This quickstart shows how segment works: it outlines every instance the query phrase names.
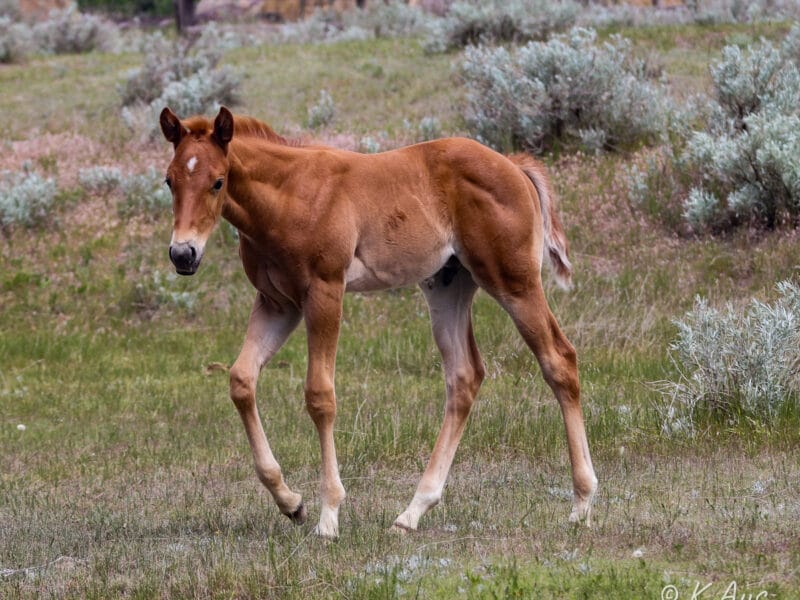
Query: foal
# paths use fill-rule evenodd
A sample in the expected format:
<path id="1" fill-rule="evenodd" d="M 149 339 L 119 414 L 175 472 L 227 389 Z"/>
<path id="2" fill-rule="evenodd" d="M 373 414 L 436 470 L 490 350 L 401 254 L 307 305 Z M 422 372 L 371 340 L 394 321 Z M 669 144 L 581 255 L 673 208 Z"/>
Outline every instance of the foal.
<path id="1" fill-rule="evenodd" d="M 299 524 L 307 518 L 301 496 L 288 488 L 268 443 L 257 410 L 255 394 L 258 375 L 303 318 L 307 328 L 308 366 L 305 388 L 305 404 L 318 432 L 321 448 L 321 513 L 316 533 L 327 538 L 338 536 L 338 510 L 346 494 L 339 476 L 333 433 L 336 404 L 334 388 L 335 361 L 344 291 L 373 291 L 419 283 L 429 307 L 435 341 L 442 355 L 446 386 L 445 417 L 428 465 L 406 510 L 394 521 L 394 530 L 415 530 L 422 515 L 438 503 L 472 404 L 484 376 L 484 366 L 473 336 L 470 305 L 479 285 L 508 312 L 535 356 L 560 405 L 564 419 L 573 478 L 574 506 L 569 520 L 590 522 L 591 502 L 597 486 L 583 423 L 575 352 L 550 311 L 541 286 L 541 263 L 547 256 L 560 283 L 567 285 L 572 277 L 566 243 L 544 167 L 525 154 L 506 157 L 468 139 L 443 139 L 374 155 L 365 155 L 321 146 L 293 147 L 266 125 L 249 117 L 233 116 L 224 106 L 213 122 L 199 116 L 181 121 L 168 107 L 162 111 L 159 125 L 175 151 L 165 179 L 173 194 L 174 225 L 169 254 L 178 274 L 193 275 L 199 266 L 207 239 L 222 216 L 240 231 L 240 255 L 246 274 L 257 292 L 242 350 L 230 371 L 230 394 L 243 422 L 254 457 L 256 473 L 283 513 Z"/>

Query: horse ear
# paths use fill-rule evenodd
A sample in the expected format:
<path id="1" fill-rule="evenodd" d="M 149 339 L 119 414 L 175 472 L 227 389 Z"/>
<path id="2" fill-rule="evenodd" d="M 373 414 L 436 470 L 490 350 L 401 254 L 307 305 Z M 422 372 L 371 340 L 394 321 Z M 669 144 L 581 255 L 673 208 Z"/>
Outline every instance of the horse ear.
<path id="1" fill-rule="evenodd" d="M 223 150 L 227 152 L 227 147 L 233 136 L 234 130 L 234 119 L 232 113 L 226 107 L 222 106 L 214 122 L 213 138 Z"/>
<path id="2" fill-rule="evenodd" d="M 177 148 L 185 132 L 185 130 L 181 123 L 179 118 L 167 107 L 165 107 L 160 114 L 160 125 L 165 138 Z"/>

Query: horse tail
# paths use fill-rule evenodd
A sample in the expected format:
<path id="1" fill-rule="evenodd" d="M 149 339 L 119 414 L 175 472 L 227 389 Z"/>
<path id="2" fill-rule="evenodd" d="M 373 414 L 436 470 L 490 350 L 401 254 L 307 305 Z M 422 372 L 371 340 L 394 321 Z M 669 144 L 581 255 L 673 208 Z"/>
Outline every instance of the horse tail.
<path id="1" fill-rule="evenodd" d="M 532 183 L 536 190 L 543 219 L 544 239 L 543 254 L 548 258 L 558 285 L 564 289 L 571 288 L 573 268 L 568 256 L 569 246 L 557 210 L 557 199 L 553 191 L 544 167 L 541 163 L 526 153 L 518 153 L 509 156 L 510 160 L 522 170 Z"/>

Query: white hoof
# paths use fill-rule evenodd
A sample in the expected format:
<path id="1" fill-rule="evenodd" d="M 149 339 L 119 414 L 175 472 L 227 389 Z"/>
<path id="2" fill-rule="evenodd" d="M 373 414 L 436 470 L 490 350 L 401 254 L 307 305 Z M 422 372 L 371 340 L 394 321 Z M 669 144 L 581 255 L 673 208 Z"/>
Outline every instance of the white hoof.
<path id="1" fill-rule="evenodd" d="M 338 522 L 338 513 L 332 510 L 324 507 L 322 508 L 319 524 L 314 528 L 314 534 L 325 539 L 334 540 L 339 537 Z"/>

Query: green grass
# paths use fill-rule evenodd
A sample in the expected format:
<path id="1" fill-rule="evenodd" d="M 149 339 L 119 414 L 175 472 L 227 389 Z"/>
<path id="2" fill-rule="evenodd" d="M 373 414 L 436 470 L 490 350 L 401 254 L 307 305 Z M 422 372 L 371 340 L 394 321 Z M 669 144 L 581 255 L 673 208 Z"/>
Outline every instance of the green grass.
<path id="1" fill-rule="evenodd" d="M 10 161 L 29 154 L 68 191 L 48 225 L 0 233 L 0 598 L 212 597 L 341 598 L 507 598 L 657 598 L 668 583 L 688 598 L 699 581 L 720 598 L 733 581 L 738 591 L 790 599 L 800 585 L 798 476 L 800 428 L 795 414 L 771 427 L 713 425 L 693 440 L 662 438 L 653 382 L 677 375 L 666 349 L 675 332 L 671 321 L 692 307 L 694 294 L 744 304 L 753 296 L 769 300 L 775 281 L 797 276 L 797 233 L 740 233 L 725 239 L 683 239 L 629 208 L 619 173 L 628 157 L 563 157 L 551 165 L 576 266 L 576 288 L 567 295 L 547 282 L 550 305 L 578 349 L 588 433 L 600 484 L 592 530 L 568 525 L 570 478 L 560 412 L 532 357 L 502 310 L 483 293 L 475 301 L 475 330 L 488 373 L 458 454 L 442 503 L 422 520 L 420 531 L 401 538 L 386 530 L 411 497 L 440 425 L 445 387 L 422 296 L 415 290 L 347 296 L 337 369 L 338 416 L 335 435 L 347 498 L 342 508 L 340 541 L 326 544 L 310 535 L 317 513 L 318 443 L 302 402 L 306 341 L 301 327 L 261 375 L 258 394 L 264 427 L 290 485 L 305 495 L 311 524 L 297 528 L 280 514 L 254 476 L 247 441 L 229 397 L 226 372 L 205 370 L 211 363 L 231 364 L 239 350 L 253 293 L 240 269 L 235 242 L 224 227 L 212 236 L 201 271 L 194 278 L 172 278 L 166 252 L 172 215 L 120 218 L 112 201 L 74 191 L 76 170 L 94 163 L 163 168 L 169 156 L 168 144 L 139 147 L 122 128 L 115 88 L 136 55 L 46 58 L 0 70 L 0 106 L 8 117 L 0 126 Z M 412 40 L 383 40 L 315 46 L 258 47 L 231 52 L 227 59 L 247 72 L 242 110 L 268 120 L 280 131 L 298 131 L 320 88 L 328 88 L 338 105 L 332 133 L 403 135 L 403 120 L 437 115 L 447 131 L 458 132 L 460 92 L 449 68 L 458 55 L 426 57 Z M 749 30 L 725 27 L 681 29 L 680 43 L 670 44 L 672 30 L 626 30 L 640 50 L 668 51 L 667 76 L 686 76 L 693 89 L 704 89 L 708 73 L 699 67 L 728 35 Z M 74 132 L 82 136 L 84 147 L 46 143 L 36 152 L 37 135 Z M 192 294 L 194 307 L 177 306 L 159 288 Z"/>

